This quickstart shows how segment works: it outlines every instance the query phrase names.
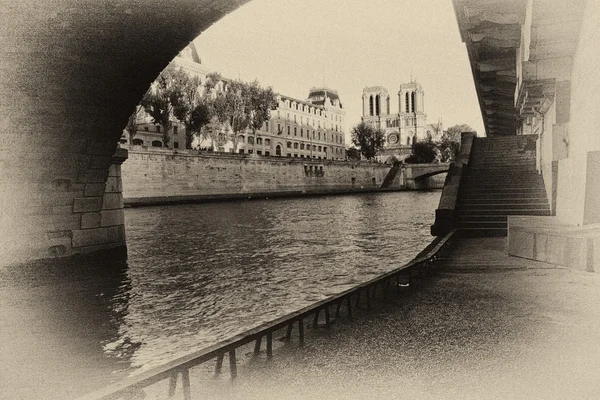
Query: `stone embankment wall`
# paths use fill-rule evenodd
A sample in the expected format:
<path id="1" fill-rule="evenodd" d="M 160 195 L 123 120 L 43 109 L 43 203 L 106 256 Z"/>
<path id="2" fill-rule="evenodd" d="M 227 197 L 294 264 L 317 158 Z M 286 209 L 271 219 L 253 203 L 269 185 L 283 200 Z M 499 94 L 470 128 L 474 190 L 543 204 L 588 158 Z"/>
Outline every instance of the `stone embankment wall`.
<path id="1" fill-rule="evenodd" d="M 381 185 L 391 167 L 390 165 L 366 162 L 325 160 L 301 158 L 271 157 L 243 154 L 201 152 L 194 150 L 175 150 L 137 146 L 125 146 L 129 151 L 129 159 L 122 165 L 123 194 L 125 205 L 158 204 L 163 203 L 219 199 L 244 198 L 255 196 L 277 196 L 309 194 L 336 193 L 377 190 Z M 405 184 L 402 173 L 398 175 L 389 189 L 403 189 Z"/>

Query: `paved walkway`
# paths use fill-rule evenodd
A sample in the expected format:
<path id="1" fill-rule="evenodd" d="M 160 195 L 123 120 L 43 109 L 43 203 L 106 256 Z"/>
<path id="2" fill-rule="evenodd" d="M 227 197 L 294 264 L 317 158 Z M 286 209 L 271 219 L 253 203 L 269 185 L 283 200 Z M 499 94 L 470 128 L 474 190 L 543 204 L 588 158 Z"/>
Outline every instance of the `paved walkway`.
<path id="1" fill-rule="evenodd" d="M 420 287 L 408 290 L 390 300 L 378 302 L 374 311 L 361 313 L 351 322 L 341 321 L 328 331 L 320 330 L 309 335 L 303 349 L 293 343 L 278 349 L 270 362 L 261 357 L 239 367 L 237 381 L 229 382 L 227 373 L 221 378 L 207 378 L 207 374 L 192 373 L 192 391 L 194 398 L 211 399 L 517 399 L 600 399 L 600 274 L 587 273 L 537 262 L 506 256 L 505 238 L 459 239 L 448 258 L 440 262 L 440 270 Z"/>

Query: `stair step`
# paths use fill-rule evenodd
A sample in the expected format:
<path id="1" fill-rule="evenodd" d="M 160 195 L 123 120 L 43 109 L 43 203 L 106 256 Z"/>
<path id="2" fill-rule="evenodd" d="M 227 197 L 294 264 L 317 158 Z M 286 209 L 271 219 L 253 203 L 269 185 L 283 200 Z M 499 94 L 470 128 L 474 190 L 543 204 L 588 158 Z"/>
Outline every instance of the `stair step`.
<path id="1" fill-rule="evenodd" d="M 486 194 L 494 195 L 499 194 L 513 195 L 514 194 L 528 194 L 532 195 L 535 193 L 539 193 L 545 195 L 545 189 L 538 187 L 534 187 L 512 188 L 509 190 L 505 187 L 495 189 L 475 187 L 466 187 L 466 184 L 464 188 L 461 187 L 461 194 L 469 195 Z"/>
<path id="2" fill-rule="evenodd" d="M 484 228 L 468 228 L 464 229 L 459 227 L 459 234 L 464 237 L 494 237 L 507 236 L 507 229 L 499 228 L 492 229 Z"/>
<path id="3" fill-rule="evenodd" d="M 460 205 L 466 206 L 474 204 L 515 204 L 547 204 L 547 199 L 544 197 L 527 198 L 509 197 L 499 197 L 487 198 L 480 198 L 482 197 L 474 198 L 466 198 L 460 197 L 458 201 Z"/>
<path id="4" fill-rule="evenodd" d="M 468 215 L 459 215 L 458 220 L 459 223 L 480 222 L 486 221 L 487 222 L 494 222 L 507 223 L 507 216 L 502 214 L 494 215 L 490 215 L 470 214 Z"/>
<path id="5" fill-rule="evenodd" d="M 457 211 L 459 216 L 472 215 L 486 215 L 490 216 L 495 215 L 527 215 L 546 216 L 550 216 L 550 211 L 547 207 L 545 208 L 533 208 L 511 209 L 468 209 L 458 208 Z"/>

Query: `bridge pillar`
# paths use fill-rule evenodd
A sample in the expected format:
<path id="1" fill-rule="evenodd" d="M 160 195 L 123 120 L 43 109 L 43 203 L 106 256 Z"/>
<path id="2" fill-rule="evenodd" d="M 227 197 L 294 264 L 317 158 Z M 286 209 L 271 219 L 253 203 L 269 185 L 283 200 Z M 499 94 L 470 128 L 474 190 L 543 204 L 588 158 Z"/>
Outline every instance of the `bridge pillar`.
<path id="1" fill-rule="evenodd" d="M 118 179 L 119 168 L 113 165 L 124 159 L 124 152 L 115 150 L 128 117 L 158 74 L 182 49 L 202 31 L 248 0 L 200 0 L 90 1 L 78 5 L 70 0 L 39 1 L 37 0 L 7 1 L 0 14 L 0 128 L 3 134 L 0 155 L 0 265 L 17 264 L 43 258 L 74 255 L 99 250 L 124 247 L 123 216 Z"/>

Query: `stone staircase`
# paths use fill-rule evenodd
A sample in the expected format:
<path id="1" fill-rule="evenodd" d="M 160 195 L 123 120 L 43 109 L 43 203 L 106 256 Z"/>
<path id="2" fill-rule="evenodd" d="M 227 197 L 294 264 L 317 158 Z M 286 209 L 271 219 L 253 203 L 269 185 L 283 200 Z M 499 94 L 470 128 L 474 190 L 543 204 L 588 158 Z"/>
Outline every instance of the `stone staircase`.
<path id="1" fill-rule="evenodd" d="M 547 199 L 542 176 L 535 171 L 535 135 L 524 135 L 505 137 L 477 138 L 474 141 L 469 164 L 461 180 L 457 208 L 458 227 L 465 236 L 507 236 L 507 215 L 550 215 L 550 209 Z"/>

